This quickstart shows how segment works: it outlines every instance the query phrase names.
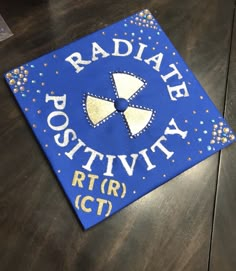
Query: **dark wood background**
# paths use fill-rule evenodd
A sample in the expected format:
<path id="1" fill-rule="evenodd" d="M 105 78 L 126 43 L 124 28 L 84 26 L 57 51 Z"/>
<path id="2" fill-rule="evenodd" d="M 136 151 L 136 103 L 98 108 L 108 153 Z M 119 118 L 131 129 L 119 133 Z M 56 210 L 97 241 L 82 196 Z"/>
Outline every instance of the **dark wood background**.
<path id="1" fill-rule="evenodd" d="M 236 34 L 235 5 L 234 0 L 161 0 L 155 1 L 122 0 L 0 0 L 0 12 L 15 35 L 0 44 L 0 227 L 0 271 L 50 270 L 91 271 L 180 271 L 184 270 L 197 271 L 236 271 L 236 144 L 211 157 L 164 185 L 88 231 L 84 232 L 75 216 L 31 131 L 3 79 L 2 74 L 12 68 L 50 51 L 145 8 L 150 9 L 199 80 L 218 108 L 225 116 L 231 126 L 236 130 Z"/>

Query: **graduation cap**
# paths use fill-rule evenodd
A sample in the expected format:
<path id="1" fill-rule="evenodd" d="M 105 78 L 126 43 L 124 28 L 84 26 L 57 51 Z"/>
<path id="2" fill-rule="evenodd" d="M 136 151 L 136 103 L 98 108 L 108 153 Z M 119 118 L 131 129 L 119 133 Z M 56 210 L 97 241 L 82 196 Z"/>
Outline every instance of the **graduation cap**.
<path id="1" fill-rule="evenodd" d="M 36 137 L 43 149 L 60 183 L 83 226 L 87 229 L 103 220 L 152 190 L 211 155 L 235 141 L 235 134 L 213 104 L 195 77 L 169 40 L 160 26 L 147 9 L 125 19 L 14 69 L 5 74 L 5 78 Z"/>

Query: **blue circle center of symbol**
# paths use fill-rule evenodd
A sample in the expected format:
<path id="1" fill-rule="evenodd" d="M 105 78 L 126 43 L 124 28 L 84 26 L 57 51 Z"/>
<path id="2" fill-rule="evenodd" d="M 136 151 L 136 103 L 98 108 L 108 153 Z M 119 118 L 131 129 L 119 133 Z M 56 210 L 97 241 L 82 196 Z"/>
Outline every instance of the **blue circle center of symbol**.
<path id="1" fill-rule="evenodd" d="M 123 112 L 127 109 L 128 105 L 128 101 L 126 99 L 122 98 L 117 98 L 115 101 L 115 107 L 117 111 L 122 112 Z"/>

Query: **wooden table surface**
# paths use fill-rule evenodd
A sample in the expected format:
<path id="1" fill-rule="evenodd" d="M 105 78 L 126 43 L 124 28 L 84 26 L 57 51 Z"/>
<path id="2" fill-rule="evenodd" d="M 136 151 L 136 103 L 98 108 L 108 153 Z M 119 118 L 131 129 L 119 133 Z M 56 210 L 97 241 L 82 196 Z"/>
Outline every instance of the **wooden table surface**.
<path id="1" fill-rule="evenodd" d="M 46 271 L 63 270 L 78 271 L 142 271 L 206 271 L 236 271 L 236 144 L 235 144 L 212 156 L 124 209 L 102 223 L 87 231 L 83 231 L 57 181 L 47 161 L 3 79 L 2 74 L 12 68 L 64 45 L 74 40 L 128 16 L 144 8 L 148 8 L 158 20 L 178 50 L 195 74 L 217 107 L 225 117 L 236 132 L 236 25 L 234 0 L 161 0 L 157 1 L 97 0 L 1 0 L 0 12 L 15 35 L 0 44 L 0 235 L 0 271 L 25 271 L 29 270 Z"/>

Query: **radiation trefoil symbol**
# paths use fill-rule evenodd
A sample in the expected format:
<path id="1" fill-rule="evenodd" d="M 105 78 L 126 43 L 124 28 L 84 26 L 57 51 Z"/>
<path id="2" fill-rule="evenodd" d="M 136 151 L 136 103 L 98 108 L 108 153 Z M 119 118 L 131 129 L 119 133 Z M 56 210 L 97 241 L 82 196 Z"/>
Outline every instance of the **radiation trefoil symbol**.
<path id="1" fill-rule="evenodd" d="M 146 107 L 132 104 L 131 103 L 134 98 L 140 91 L 144 89 L 147 84 L 145 80 L 131 73 L 125 72 L 113 72 L 110 77 L 115 93 L 116 99 L 114 100 L 104 97 L 99 96 L 89 93 L 85 94 L 85 100 L 83 106 L 88 119 L 89 123 L 95 128 L 106 122 L 109 119 L 116 114 L 121 114 L 128 130 L 128 133 L 131 138 L 137 137 L 142 133 L 149 127 L 153 120 L 155 115 L 155 111 Z"/>

